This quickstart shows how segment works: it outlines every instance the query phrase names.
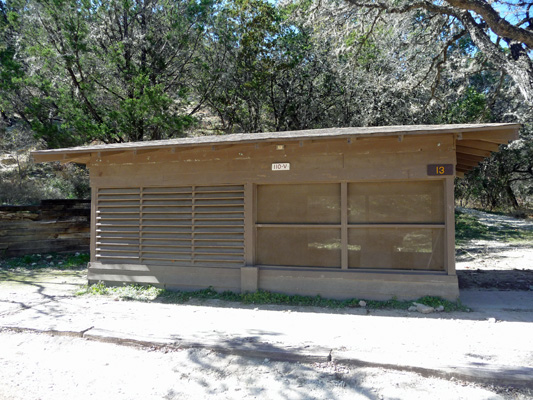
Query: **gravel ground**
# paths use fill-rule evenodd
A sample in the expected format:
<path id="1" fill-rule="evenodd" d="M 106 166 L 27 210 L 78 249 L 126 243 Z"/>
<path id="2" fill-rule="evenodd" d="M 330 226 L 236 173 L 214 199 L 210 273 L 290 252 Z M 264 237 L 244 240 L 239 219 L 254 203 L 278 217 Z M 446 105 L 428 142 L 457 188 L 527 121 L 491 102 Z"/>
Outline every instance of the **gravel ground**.
<path id="1" fill-rule="evenodd" d="M 532 243 L 521 241 L 471 240 L 466 244 L 458 247 L 456 253 L 456 266 L 460 289 L 478 289 L 515 290 L 533 290 L 533 247 Z M 458 208 L 461 212 L 476 217 L 480 223 L 493 228 L 512 228 L 533 231 L 533 221 L 529 219 L 519 219 L 508 216 L 491 214 L 472 209 Z"/>
<path id="2" fill-rule="evenodd" d="M 486 388 L 462 382 L 423 377 L 414 373 L 371 368 L 348 368 L 330 363 L 307 365 L 245 358 L 237 356 L 219 354 L 205 350 L 188 350 L 174 351 L 120 346 L 75 338 L 3 331 L 0 336 L 0 399 L 8 400 L 29 399 L 51 400 L 74 399 L 80 400 L 97 398 L 138 400 L 157 399 L 293 399 L 455 399 L 528 399 L 533 397 L 532 392 L 498 388 Z"/>

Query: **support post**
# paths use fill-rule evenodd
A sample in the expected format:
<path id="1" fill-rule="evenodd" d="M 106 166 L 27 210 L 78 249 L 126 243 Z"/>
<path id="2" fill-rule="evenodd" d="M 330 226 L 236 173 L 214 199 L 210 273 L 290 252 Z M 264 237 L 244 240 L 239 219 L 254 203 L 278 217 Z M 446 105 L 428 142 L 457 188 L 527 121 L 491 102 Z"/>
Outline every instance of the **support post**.
<path id="1" fill-rule="evenodd" d="M 252 292 L 256 292 L 258 289 L 258 267 L 246 266 L 241 268 L 241 293 Z"/>
<path id="2" fill-rule="evenodd" d="M 347 182 L 341 182 L 341 269 L 348 270 L 348 202 L 347 197 L 348 195 Z"/>
<path id="3" fill-rule="evenodd" d="M 254 205 L 255 203 L 254 186 L 251 182 L 244 185 L 244 246 L 245 266 L 253 266 L 255 263 L 255 228 Z"/>
<path id="4" fill-rule="evenodd" d="M 454 187 L 454 177 L 453 176 L 445 178 L 445 220 L 446 227 L 445 232 L 446 232 L 445 249 L 445 264 L 448 275 L 456 275 L 455 262 L 455 210 Z"/>
<path id="5" fill-rule="evenodd" d="M 96 187 L 92 186 L 91 189 L 91 202 L 90 225 L 90 262 L 96 262 L 96 224 L 97 220 L 96 216 L 97 200 L 98 202 L 97 194 L 98 192 Z"/>

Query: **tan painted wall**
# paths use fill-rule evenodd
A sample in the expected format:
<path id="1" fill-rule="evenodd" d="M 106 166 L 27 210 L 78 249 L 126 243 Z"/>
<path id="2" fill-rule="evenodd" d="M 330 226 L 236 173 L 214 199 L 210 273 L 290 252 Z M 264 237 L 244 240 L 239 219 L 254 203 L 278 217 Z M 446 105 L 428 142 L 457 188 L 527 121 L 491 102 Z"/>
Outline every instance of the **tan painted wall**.
<path id="1" fill-rule="evenodd" d="M 123 187 L 244 184 L 245 240 L 245 264 L 251 267 L 255 259 L 255 184 L 284 183 L 352 182 L 437 179 L 445 182 L 445 252 L 446 272 L 393 273 L 381 275 L 366 271 L 327 271 L 316 269 L 304 270 L 300 268 L 273 269 L 260 267 L 258 273 L 241 273 L 239 268 L 174 267 L 151 265 L 142 273 L 123 264 L 119 267 L 101 265 L 93 257 L 88 279 L 94 281 L 150 283 L 177 289 L 197 289 L 213 286 L 220 290 L 258 289 L 305 294 L 320 294 L 327 297 L 404 298 L 416 298 L 427 294 L 438 295 L 452 299 L 458 296 L 453 254 L 453 178 L 427 177 L 427 164 L 455 164 L 455 140 L 452 134 L 443 135 L 365 138 L 354 140 L 339 139 L 217 146 L 122 152 L 106 156 L 94 153 L 89 164 L 93 191 L 106 187 Z M 290 171 L 271 171 L 271 163 L 290 163 Z M 93 223 L 96 217 L 96 211 L 93 206 Z M 97 246 L 93 230 L 93 246 Z M 343 264 L 348 261 L 343 253 Z"/>
<path id="2" fill-rule="evenodd" d="M 455 163 L 454 139 L 452 135 L 436 135 L 434 136 L 407 136 L 400 142 L 398 138 L 367 138 L 354 140 L 350 143 L 345 140 L 324 140 L 281 143 L 286 147 L 282 150 L 276 150 L 276 143 L 240 145 L 226 147 L 188 148 L 172 150 L 166 149 L 148 152 L 122 153 L 102 158 L 95 154 L 89 163 L 93 187 L 135 185 L 147 186 L 168 185 L 218 184 L 267 183 L 385 180 L 408 179 L 433 179 L 427 177 L 427 164 L 440 163 Z M 271 171 L 271 163 L 286 162 L 291 163 L 291 171 Z"/>

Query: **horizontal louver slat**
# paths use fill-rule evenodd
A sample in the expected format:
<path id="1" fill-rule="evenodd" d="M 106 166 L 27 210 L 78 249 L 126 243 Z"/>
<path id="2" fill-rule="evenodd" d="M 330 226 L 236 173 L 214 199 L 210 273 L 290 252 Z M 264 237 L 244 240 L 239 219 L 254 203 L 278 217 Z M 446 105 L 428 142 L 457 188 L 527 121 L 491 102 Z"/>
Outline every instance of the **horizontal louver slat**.
<path id="1" fill-rule="evenodd" d="M 192 193 L 192 187 L 188 186 L 184 186 L 186 187 L 147 187 L 143 188 L 143 192 L 146 196 L 153 193 L 157 194 L 178 193 L 188 193 L 186 194 Z"/>
<path id="2" fill-rule="evenodd" d="M 213 241 L 214 240 L 226 240 L 243 241 L 244 239 L 244 234 L 242 233 L 221 233 L 206 232 L 202 233 L 196 233 L 195 236 L 195 240 Z"/>
<path id="3" fill-rule="evenodd" d="M 221 192 L 225 192 L 230 191 L 235 192 L 239 192 L 243 193 L 244 189 L 245 188 L 241 185 L 229 186 L 199 186 L 195 187 L 195 191 L 198 193 L 203 192 L 210 192 L 214 193 Z"/>

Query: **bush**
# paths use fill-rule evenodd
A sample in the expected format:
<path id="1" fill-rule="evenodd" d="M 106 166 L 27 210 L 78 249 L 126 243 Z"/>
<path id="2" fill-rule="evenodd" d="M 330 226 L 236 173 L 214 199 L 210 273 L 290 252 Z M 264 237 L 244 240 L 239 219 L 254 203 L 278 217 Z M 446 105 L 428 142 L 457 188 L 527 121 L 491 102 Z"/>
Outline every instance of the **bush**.
<path id="1" fill-rule="evenodd" d="M 82 166 L 72 164 L 64 165 L 57 163 L 49 163 L 41 165 L 37 165 L 32 163 L 26 163 L 19 169 L 12 169 L 0 171 L 0 204 L 9 205 L 22 205 L 37 204 L 43 199 L 86 199 L 90 198 L 90 186 L 88 172 L 86 168 Z"/>

